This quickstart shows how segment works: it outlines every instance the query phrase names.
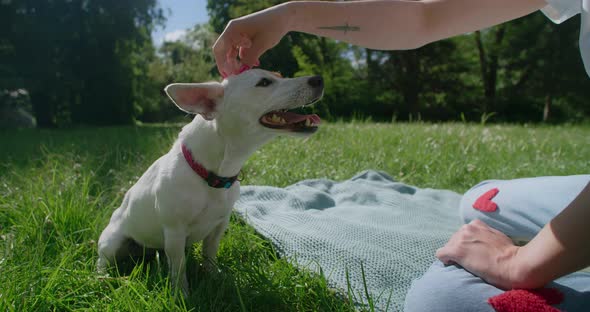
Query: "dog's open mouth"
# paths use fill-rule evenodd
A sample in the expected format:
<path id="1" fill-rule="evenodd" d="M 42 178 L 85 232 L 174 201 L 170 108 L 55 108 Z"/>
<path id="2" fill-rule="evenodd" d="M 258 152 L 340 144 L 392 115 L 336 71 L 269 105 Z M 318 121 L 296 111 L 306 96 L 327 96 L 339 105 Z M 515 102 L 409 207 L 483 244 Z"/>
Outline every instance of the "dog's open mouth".
<path id="1" fill-rule="evenodd" d="M 319 116 L 315 114 L 303 114 L 298 112 L 298 111 L 277 110 L 264 114 L 259 120 L 260 124 L 268 128 L 297 132 L 313 133 L 317 130 L 321 120 Z"/>

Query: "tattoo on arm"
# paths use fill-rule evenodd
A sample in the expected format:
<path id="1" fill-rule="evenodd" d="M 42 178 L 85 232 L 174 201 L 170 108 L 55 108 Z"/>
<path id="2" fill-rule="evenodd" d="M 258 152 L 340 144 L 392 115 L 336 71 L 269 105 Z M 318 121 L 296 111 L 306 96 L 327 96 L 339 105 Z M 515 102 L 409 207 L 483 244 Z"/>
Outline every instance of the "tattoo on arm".
<path id="1" fill-rule="evenodd" d="M 347 22 L 345 25 L 335 26 L 328 26 L 318 27 L 318 29 L 329 30 L 339 31 L 343 31 L 344 33 L 345 34 L 350 31 L 360 31 L 360 27 L 356 26 L 350 26 Z"/>

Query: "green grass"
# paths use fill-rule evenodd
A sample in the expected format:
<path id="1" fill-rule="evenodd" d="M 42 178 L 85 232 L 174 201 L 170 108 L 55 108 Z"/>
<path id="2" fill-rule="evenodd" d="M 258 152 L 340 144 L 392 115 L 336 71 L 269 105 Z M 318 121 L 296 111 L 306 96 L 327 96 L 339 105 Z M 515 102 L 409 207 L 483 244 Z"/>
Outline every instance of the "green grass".
<path id="1" fill-rule="evenodd" d="M 100 279 L 94 272 L 97 238 L 112 212 L 120 203 L 125 192 L 152 162 L 168 150 L 180 129 L 180 125 L 106 128 L 87 128 L 72 130 L 17 130 L 0 133 L 0 311 L 59 311 L 82 310 L 105 311 L 159 311 L 178 310 L 211 311 L 351 311 L 355 309 L 344 290 L 332 291 L 321 275 L 295 269 L 287 259 L 281 259 L 269 244 L 250 228 L 235 217 L 221 244 L 218 259 L 220 272 L 216 274 L 197 273 L 190 274 L 192 295 L 185 301 L 174 296 L 166 281 L 166 268 L 156 261 L 137 266 L 128 274 Z M 488 126 L 457 124 L 381 124 L 354 122 L 323 125 L 317 134 L 308 139 L 278 138 L 253 155 L 243 170 L 243 184 L 286 186 L 302 179 L 327 177 L 336 180 L 347 179 L 359 171 L 367 169 L 383 170 L 401 181 L 421 187 L 444 188 L 462 192 L 482 179 L 505 179 L 544 175 L 564 175 L 590 172 L 590 126 Z"/>

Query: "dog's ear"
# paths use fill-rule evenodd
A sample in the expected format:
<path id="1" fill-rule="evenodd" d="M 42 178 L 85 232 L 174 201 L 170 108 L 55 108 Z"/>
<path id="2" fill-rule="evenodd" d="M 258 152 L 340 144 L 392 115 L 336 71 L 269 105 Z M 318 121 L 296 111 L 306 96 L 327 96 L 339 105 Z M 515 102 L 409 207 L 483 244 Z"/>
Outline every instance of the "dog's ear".
<path id="1" fill-rule="evenodd" d="M 223 98 L 224 93 L 224 89 L 220 82 L 210 82 L 208 83 L 176 83 L 168 85 L 165 89 L 166 93 L 175 104 L 183 111 L 194 114 L 200 114 L 207 120 L 211 120 L 215 118 L 217 111 L 218 105 Z"/>

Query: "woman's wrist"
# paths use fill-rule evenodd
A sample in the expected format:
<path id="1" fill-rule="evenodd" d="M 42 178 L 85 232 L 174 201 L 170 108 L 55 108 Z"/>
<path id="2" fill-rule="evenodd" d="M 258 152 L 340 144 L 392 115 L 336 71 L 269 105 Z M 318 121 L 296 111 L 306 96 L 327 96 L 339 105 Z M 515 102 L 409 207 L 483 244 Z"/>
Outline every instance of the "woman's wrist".
<path id="1" fill-rule="evenodd" d="M 519 288 L 527 288 L 521 286 L 526 284 L 527 279 L 530 274 L 528 264 L 524 258 L 523 253 L 522 247 L 515 246 L 516 248 L 514 254 L 512 258 L 509 262 L 508 275 L 508 284 L 510 289 Z"/>
<path id="2" fill-rule="evenodd" d="M 534 253 L 531 254 L 530 246 L 526 245 L 518 248 L 510 265 L 510 280 L 511 288 L 518 289 L 533 289 L 542 287 L 551 280 L 551 277 L 547 278 L 548 272 L 540 270 L 541 265 L 535 264 L 535 258 Z"/>

